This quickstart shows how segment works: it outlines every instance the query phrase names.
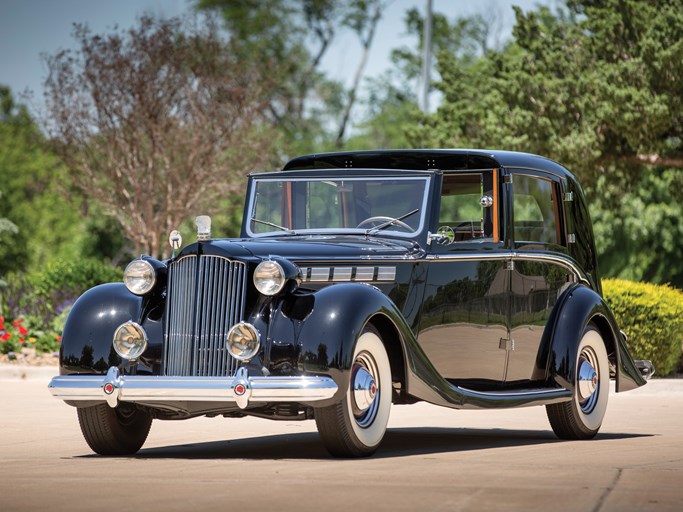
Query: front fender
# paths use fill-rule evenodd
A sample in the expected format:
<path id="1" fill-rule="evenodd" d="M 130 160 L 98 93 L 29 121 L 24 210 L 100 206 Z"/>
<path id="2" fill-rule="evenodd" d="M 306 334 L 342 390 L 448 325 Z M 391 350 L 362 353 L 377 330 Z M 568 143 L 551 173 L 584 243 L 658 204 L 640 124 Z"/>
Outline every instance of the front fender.
<path id="1" fill-rule="evenodd" d="M 149 343 L 146 355 L 160 353 L 162 334 L 161 321 L 149 318 L 149 312 L 144 299 L 129 292 L 123 283 L 109 283 L 92 288 L 79 297 L 70 311 L 63 331 L 60 352 L 60 374 L 64 375 L 77 373 L 88 374 L 106 374 L 110 366 L 116 366 L 124 370 L 130 370 L 129 363 L 121 359 L 114 350 L 112 344 L 113 335 L 118 326 L 127 321 L 131 320 L 142 324 L 149 337 Z M 136 366 L 145 368 L 145 355 Z"/>
<path id="2" fill-rule="evenodd" d="M 581 338 L 587 326 L 591 322 L 596 325 L 605 341 L 608 353 L 614 353 L 613 361 L 616 365 L 616 392 L 625 391 L 644 385 L 646 382 L 639 373 L 627 348 L 616 321 L 609 307 L 600 295 L 585 285 L 577 284 L 564 292 L 554 309 L 544 333 L 537 363 L 539 369 L 544 368 L 547 377 L 566 389 L 574 390 L 576 378 L 577 352 Z"/>
<path id="3" fill-rule="evenodd" d="M 296 371 L 308 374 L 323 374 L 331 376 L 335 381 L 340 391 L 333 401 L 339 399 L 348 385 L 349 371 L 353 362 L 353 354 L 357 340 L 364 327 L 373 316 L 380 314 L 393 321 L 395 325 L 405 323 L 396 305 L 379 290 L 370 285 L 358 283 L 340 283 L 314 291 L 284 296 L 273 309 L 268 328 L 268 353 L 265 357 L 271 369 L 276 371 L 282 367 L 284 361 L 296 359 Z"/>

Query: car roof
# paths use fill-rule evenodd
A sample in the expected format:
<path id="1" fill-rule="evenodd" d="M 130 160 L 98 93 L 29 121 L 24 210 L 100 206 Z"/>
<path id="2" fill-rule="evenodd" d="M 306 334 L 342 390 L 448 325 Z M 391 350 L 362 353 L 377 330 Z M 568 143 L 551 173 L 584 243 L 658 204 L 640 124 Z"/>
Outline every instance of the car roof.
<path id="1" fill-rule="evenodd" d="M 496 150 L 454 149 L 406 149 L 402 150 L 377 150 L 311 154 L 293 158 L 283 167 L 282 171 L 325 169 L 379 169 L 425 171 L 442 171 L 480 169 L 507 167 L 516 167 L 549 171 L 557 175 L 573 179 L 573 175 L 565 168 L 556 162 L 547 158 L 532 154 L 520 152 Z"/>

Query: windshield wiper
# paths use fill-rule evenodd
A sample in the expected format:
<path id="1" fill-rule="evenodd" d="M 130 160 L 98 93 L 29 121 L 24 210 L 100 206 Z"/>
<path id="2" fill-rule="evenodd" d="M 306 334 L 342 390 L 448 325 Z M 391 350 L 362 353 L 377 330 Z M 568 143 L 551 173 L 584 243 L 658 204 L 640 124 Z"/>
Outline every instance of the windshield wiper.
<path id="1" fill-rule="evenodd" d="M 383 229 L 404 219 L 420 211 L 419 208 L 405 214 L 401 216 L 396 218 L 392 218 L 389 220 L 373 228 L 366 230 L 365 235 L 367 236 L 373 234 L 378 231 Z M 413 232 L 412 227 L 410 232 Z"/>
<path id="2" fill-rule="evenodd" d="M 277 224 L 251 217 L 250 221 L 266 225 L 286 232 L 290 234 L 296 235 L 297 233 L 295 231 Z"/>

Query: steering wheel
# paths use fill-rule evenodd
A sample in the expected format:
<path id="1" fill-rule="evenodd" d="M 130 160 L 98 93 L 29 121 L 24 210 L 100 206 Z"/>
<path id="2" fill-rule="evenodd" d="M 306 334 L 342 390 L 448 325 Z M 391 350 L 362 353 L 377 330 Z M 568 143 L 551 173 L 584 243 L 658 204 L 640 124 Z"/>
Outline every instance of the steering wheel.
<path id="1" fill-rule="evenodd" d="M 386 216 L 374 216 L 366 219 L 360 222 L 357 226 L 357 229 L 370 224 L 380 225 L 391 221 L 391 224 L 408 232 L 413 232 L 413 230 L 410 226 L 403 222 L 394 218 Z"/>

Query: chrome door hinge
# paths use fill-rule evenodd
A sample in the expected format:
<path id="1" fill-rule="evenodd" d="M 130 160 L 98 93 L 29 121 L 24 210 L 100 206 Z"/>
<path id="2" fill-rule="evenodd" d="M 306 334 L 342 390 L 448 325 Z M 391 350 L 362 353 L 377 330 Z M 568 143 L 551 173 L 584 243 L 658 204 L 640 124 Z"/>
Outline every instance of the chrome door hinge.
<path id="1" fill-rule="evenodd" d="M 567 242 L 570 243 L 576 243 L 576 235 L 572 233 L 567 235 Z"/>
<path id="2" fill-rule="evenodd" d="M 503 179 L 504 183 L 513 183 L 513 176 L 510 174 L 506 174 Z"/>
<path id="3" fill-rule="evenodd" d="M 574 193 L 572 192 L 569 192 L 565 193 L 563 198 L 565 202 L 573 202 L 574 198 Z"/>
<path id="4" fill-rule="evenodd" d="M 511 271 L 515 269 L 515 267 L 514 260 L 508 260 L 507 262 L 506 260 L 506 265 L 505 269 Z"/>
<path id="5" fill-rule="evenodd" d="M 514 351 L 515 349 L 515 344 L 514 339 L 510 338 L 500 338 L 499 344 L 499 348 L 503 350 L 510 351 Z"/>

